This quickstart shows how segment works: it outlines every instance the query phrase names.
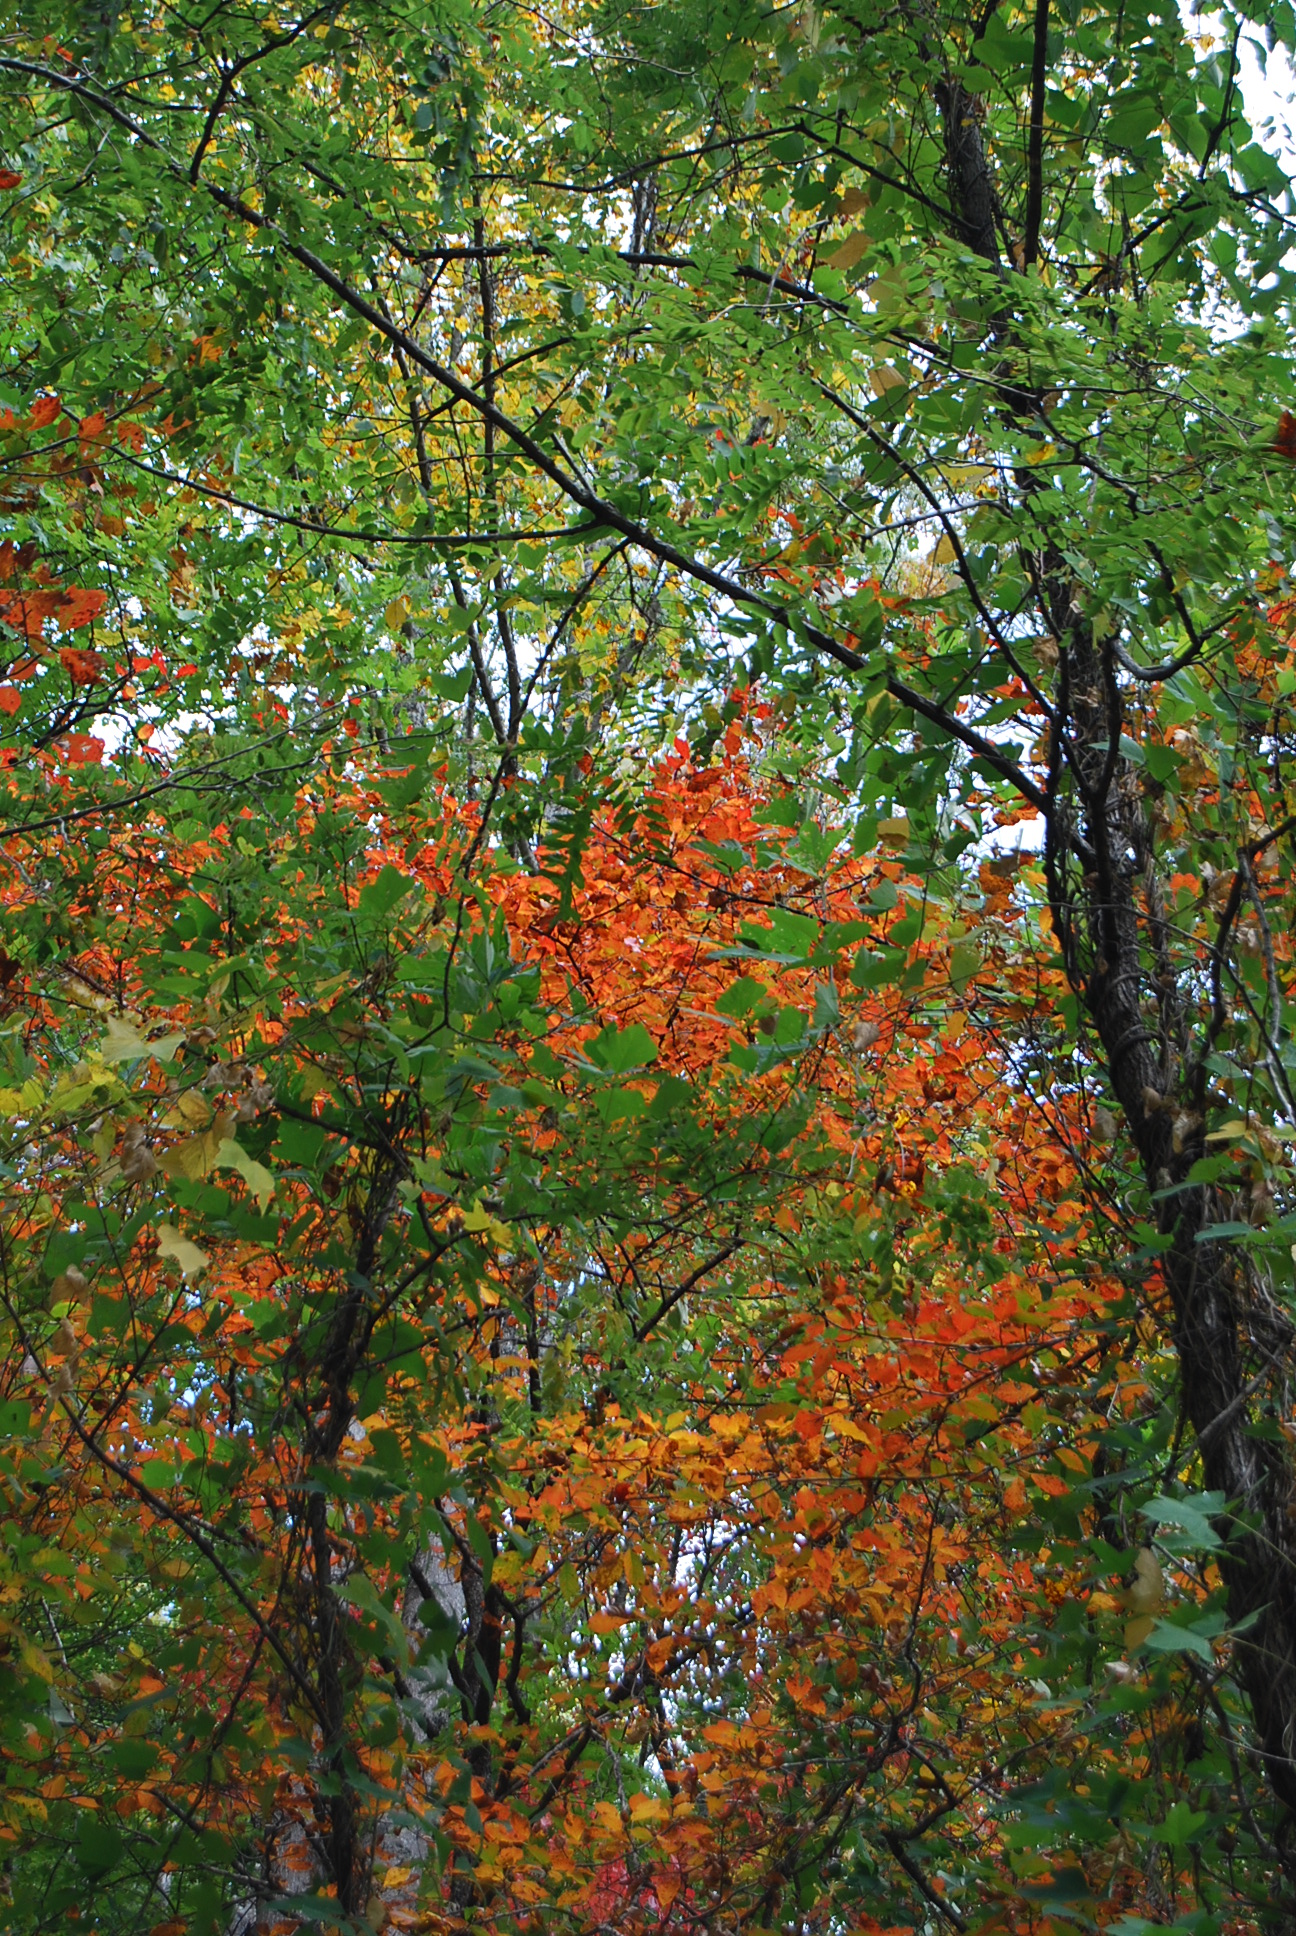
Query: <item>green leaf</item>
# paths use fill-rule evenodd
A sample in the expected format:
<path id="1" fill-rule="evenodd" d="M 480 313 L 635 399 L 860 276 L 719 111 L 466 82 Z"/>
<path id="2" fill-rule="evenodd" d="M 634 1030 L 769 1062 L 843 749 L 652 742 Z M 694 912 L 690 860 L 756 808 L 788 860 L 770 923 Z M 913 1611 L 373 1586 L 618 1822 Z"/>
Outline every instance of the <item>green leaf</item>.
<path id="1" fill-rule="evenodd" d="M 798 914 L 789 909 L 775 908 L 770 911 L 769 927 L 753 923 L 744 923 L 740 931 L 742 940 L 750 947 L 769 959 L 788 963 L 806 960 L 817 945 L 820 935 L 820 923 L 815 918 Z"/>
<path id="2" fill-rule="evenodd" d="M 632 1024 L 623 1030 L 610 1023 L 589 1045 L 588 1052 L 592 1061 L 610 1074 L 622 1075 L 651 1064 L 657 1057 L 657 1047 L 648 1031 L 639 1024 Z"/>
<path id="3" fill-rule="evenodd" d="M 413 880 L 388 863 L 383 867 L 378 876 L 363 889 L 360 896 L 360 908 L 364 914 L 379 918 L 386 917 L 416 886 Z"/>
<path id="4" fill-rule="evenodd" d="M 1211 1641 L 1227 1632 L 1227 1622 L 1223 1613 L 1194 1617 L 1177 1615 L 1157 1620 L 1141 1644 L 1150 1651 L 1164 1653 L 1190 1653 L 1213 1665 L 1215 1656 Z"/>
<path id="5" fill-rule="evenodd" d="M 951 952 L 950 961 L 950 980 L 955 988 L 961 988 L 980 971 L 982 964 L 981 950 L 973 942 L 957 942 Z"/>
<path id="6" fill-rule="evenodd" d="M 115 1825 L 101 1815 L 82 1811 L 80 1819 L 80 1828 L 75 1852 L 78 1865 L 91 1880 L 98 1880 L 113 1870 L 122 1856 L 124 1849 L 123 1837 Z"/>
<path id="7" fill-rule="evenodd" d="M 126 1738 L 117 1742 L 112 1748 L 112 1761 L 117 1770 L 128 1779 L 140 1780 L 153 1769 L 159 1758 L 159 1750 L 153 1743 L 139 1738 Z"/>
<path id="8" fill-rule="evenodd" d="M 907 958 L 905 951 L 888 947 L 873 949 L 862 947 L 857 954 L 850 973 L 851 984 L 862 989 L 873 989 L 885 986 L 897 980 L 905 969 Z"/>
<path id="9" fill-rule="evenodd" d="M 740 977 L 715 1001 L 716 1011 L 729 1017 L 740 1018 L 749 1013 L 767 997 L 766 985 L 746 977 Z"/>
<path id="10" fill-rule="evenodd" d="M 375 782 L 375 789 L 388 806 L 395 812 L 401 812 L 407 809 L 424 794 L 431 780 L 430 770 L 426 763 L 420 761 L 415 763 L 405 775 Z"/>
<path id="11" fill-rule="evenodd" d="M 1223 1514 L 1226 1501 L 1222 1493 L 1202 1493 L 1183 1498 L 1159 1497 L 1144 1503 L 1140 1509 L 1146 1517 L 1160 1524 L 1180 1529 L 1189 1536 L 1195 1546 L 1205 1551 L 1217 1550 L 1223 1543 L 1211 1520 Z"/>
<path id="12" fill-rule="evenodd" d="M 465 699 L 472 685 L 475 676 L 473 667 L 469 665 L 456 672 L 434 674 L 429 676 L 429 684 L 438 695 L 455 703 L 460 702 Z"/>
<path id="13" fill-rule="evenodd" d="M 1149 1839 L 1177 1848 L 1188 1848 L 1208 1819 L 1204 1811 L 1195 1810 L 1185 1801 L 1176 1801 L 1168 1810 L 1163 1820 L 1150 1824 L 1146 1832 Z"/>
<path id="14" fill-rule="evenodd" d="M 422 1599 L 418 1609 L 418 1620 L 425 1633 L 425 1639 L 420 1650 L 420 1658 L 448 1659 L 459 1644 L 461 1632 L 460 1622 L 447 1613 L 438 1599 Z"/>

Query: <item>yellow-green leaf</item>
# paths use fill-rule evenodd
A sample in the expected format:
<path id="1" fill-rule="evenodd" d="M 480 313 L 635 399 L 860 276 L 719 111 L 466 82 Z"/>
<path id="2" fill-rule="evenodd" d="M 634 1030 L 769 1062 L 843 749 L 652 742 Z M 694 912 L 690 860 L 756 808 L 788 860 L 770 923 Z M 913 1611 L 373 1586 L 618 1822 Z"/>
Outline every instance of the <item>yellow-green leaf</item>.
<path id="1" fill-rule="evenodd" d="M 264 1208 L 273 1196 L 276 1185 L 273 1173 L 250 1156 L 235 1139 L 227 1137 L 221 1141 L 212 1167 L 232 1169 L 238 1172 L 256 1197 L 260 1208 Z"/>
<path id="2" fill-rule="evenodd" d="M 161 1256 L 175 1262 L 185 1276 L 196 1276 L 209 1266 L 208 1255 L 167 1222 L 157 1226 L 158 1249 Z"/>
<path id="3" fill-rule="evenodd" d="M 857 230 L 847 237 L 833 253 L 826 258 L 827 266 L 836 269 L 848 269 L 855 266 L 862 258 L 871 246 L 871 237 L 862 230 Z"/>

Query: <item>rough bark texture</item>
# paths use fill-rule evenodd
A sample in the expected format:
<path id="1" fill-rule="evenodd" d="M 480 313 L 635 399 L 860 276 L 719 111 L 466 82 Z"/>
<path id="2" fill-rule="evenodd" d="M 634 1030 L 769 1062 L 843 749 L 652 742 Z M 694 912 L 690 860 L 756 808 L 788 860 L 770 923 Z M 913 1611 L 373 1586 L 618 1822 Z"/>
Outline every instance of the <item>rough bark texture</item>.
<path id="1" fill-rule="evenodd" d="M 984 151 L 977 99 L 956 79 L 946 78 L 936 88 L 936 97 L 941 113 L 953 211 L 959 238 L 987 261 L 999 268 L 1000 258 L 997 224 L 998 203 L 993 176 Z"/>
<path id="2" fill-rule="evenodd" d="M 1206 1040 L 1192 1038 L 1158 932 L 1157 863 L 1132 771 L 1108 755 L 1125 725 L 1112 661 L 1079 621 L 1065 635 L 1058 701 L 1071 691 L 1069 726 L 1084 803 L 1083 825 L 1095 862 L 1070 893 L 1055 839 L 1055 902 L 1073 984 L 1086 1001 L 1168 1245 L 1160 1265 L 1173 1312 L 1173 1338 L 1181 1370 L 1183 1412 L 1197 1439 L 1207 1489 L 1221 1492 L 1243 1521 L 1243 1531 L 1232 1522 L 1223 1566 L 1231 1623 L 1247 1629 L 1236 1645 L 1239 1672 L 1250 1702 L 1269 1780 L 1285 1809 L 1296 1815 L 1296 1561 L 1289 1507 L 1294 1492 L 1290 1452 L 1276 1425 L 1290 1378 L 1293 1331 L 1234 1243 L 1201 1240 L 1205 1231 L 1237 1217 L 1237 1209 L 1210 1186 L 1186 1181 L 1205 1152 Z"/>
<path id="3" fill-rule="evenodd" d="M 1088 1010 L 1167 1243 L 1161 1261 L 1181 1379 L 1183 1415 L 1196 1437 L 1206 1488 L 1223 1494 L 1230 1507 L 1222 1565 L 1231 1624 L 1244 1629 L 1234 1646 L 1268 1780 L 1285 1813 L 1278 1840 L 1285 1867 L 1296 1882 L 1296 1528 L 1290 1515 L 1296 1495 L 1291 1449 L 1277 1422 L 1290 1414 L 1295 1331 L 1235 1242 L 1202 1240 L 1203 1233 L 1240 1215 L 1211 1185 L 1187 1183 L 1194 1164 L 1206 1153 L 1207 1057 L 1220 1024 L 1196 1022 L 1201 966 L 1190 949 L 1176 956 L 1162 914 L 1162 882 L 1138 775 L 1119 754 L 1127 702 L 1113 641 L 1095 637 L 1064 559 L 1044 553 L 1033 560 L 1038 617 L 1058 646 L 1045 843 L 1052 910 L 1072 986 Z M 937 86 L 957 238 L 1002 270 L 996 232 L 999 198 L 972 101 L 956 80 Z M 1019 421 L 1032 400 L 1006 380 L 999 394 L 1005 416 Z M 1013 308 L 1007 293 L 995 337 L 1010 346 Z M 1232 922 L 1222 919 L 1216 951 L 1230 948 Z M 1037 483 L 1025 472 L 1017 480 L 1024 505 Z M 1243 880 L 1248 857 L 1239 854 L 1237 883 Z"/>

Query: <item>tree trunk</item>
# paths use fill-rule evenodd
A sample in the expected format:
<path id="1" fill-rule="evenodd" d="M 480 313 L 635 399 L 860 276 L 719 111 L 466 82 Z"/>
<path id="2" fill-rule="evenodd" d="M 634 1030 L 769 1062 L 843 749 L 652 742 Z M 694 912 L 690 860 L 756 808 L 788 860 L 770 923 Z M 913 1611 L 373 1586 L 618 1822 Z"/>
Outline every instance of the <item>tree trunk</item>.
<path id="1" fill-rule="evenodd" d="M 1214 963 L 1216 1015 L 1192 1028 L 1202 968 L 1191 950 L 1175 960 L 1162 916 L 1163 886 L 1137 772 L 1119 752 L 1128 708 L 1113 641 L 1096 638 L 1083 609 L 1083 597 L 1061 557 L 1045 553 L 1034 560 L 1038 616 L 1058 645 L 1045 837 L 1051 907 L 1070 982 L 1096 1029 L 1111 1086 L 1131 1134 L 1166 1246 L 1160 1265 L 1170 1308 L 1170 1334 L 1182 1375 L 1182 1411 L 1196 1436 L 1206 1488 L 1222 1494 L 1230 1514 L 1217 1528 L 1227 1543 L 1221 1559 L 1239 1676 L 1251 1706 L 1267 1778 L 1285 1813 L 1277 1840 L 1285 1868 L 1296 1883 L 1296 1480 L 1290 1444 L 1278 1427 L 1291 1410 L 1293 1329 L 1235 1241 L 1203 1239 L 1206 1231 L 1238 1216 L 1216 1187 L 1187 1179 L 1206 1151 L 1207 1057 L 1221 1026 L 1218 958 Z M 999 269 L 997 188 L 978 125 L 975 101 L 951 78 L 934 90 L 943 125 L 954 234 Z M 1228 949 L 1248 860 L 1239 853 L 1237 876 L 1216 941 L 1217 958 Z M 1038 403 L 1007 379 L 1000 389 L 1000 409 L 1014 422 Z M 1013 325 L 1009 276 L 995 337 L 1010 350 Z M 1036 485 L 1028 471 L 1017 478 L 1023 509 Z"/>

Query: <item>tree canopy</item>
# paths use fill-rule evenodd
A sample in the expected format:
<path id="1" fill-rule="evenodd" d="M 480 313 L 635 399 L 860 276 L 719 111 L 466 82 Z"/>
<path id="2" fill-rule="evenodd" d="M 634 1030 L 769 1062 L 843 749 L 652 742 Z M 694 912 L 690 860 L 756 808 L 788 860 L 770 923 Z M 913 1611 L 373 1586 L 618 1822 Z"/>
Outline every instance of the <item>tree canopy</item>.
<path id="1" fill-rule="evenodd" d="M 1250 127 L 1238 77 L 1246 48 L 1282 82 L 1296 34 L 1287 4 L 1201 16 L 1071 0 L 938 5 L 327 0 L 316 7 L 52 4 L 8 10 L 0 40 L 0 897 L 0 1925 L 15 1936 L 292 1936 L 298 1931 L 697 1936 L 1290 1930 L 1296 1910 L 1296 1054 L 1292 1042 L 1296 709 L 1296 206 L 1273 132 Z"/>

